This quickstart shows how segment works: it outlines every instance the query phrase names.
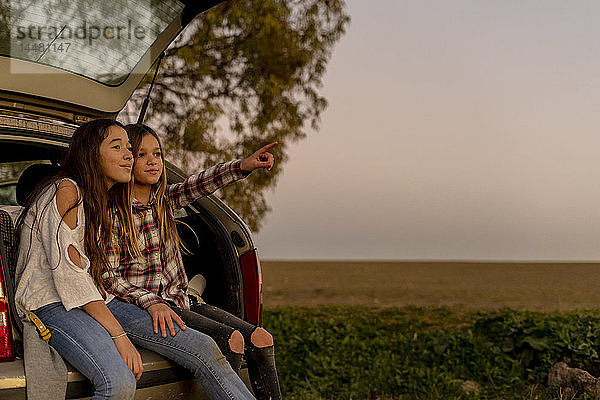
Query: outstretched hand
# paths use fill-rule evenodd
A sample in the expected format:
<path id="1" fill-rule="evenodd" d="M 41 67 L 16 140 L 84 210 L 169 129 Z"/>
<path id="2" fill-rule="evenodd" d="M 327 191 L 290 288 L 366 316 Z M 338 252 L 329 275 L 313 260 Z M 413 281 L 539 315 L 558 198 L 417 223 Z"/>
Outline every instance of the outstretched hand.
<path id="1" fill-rule="evenodd" d="M 274 142 L 264 146 L 260 149 L 255 152 L 251 155 L 241 161 L 240 167 L 243 171 L 250 172 L 258 168 L 263 168 L 269 171 L 271 170 L 274 164 L 274 156 L 267 151 L 278 144 L 278 142 Z"/>

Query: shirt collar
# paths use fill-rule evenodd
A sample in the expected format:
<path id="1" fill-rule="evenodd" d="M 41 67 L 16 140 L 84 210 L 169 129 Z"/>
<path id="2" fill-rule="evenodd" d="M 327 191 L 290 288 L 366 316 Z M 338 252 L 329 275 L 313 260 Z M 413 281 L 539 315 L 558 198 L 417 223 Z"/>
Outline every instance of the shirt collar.
<path id="1" fill-rule="evenodd" d="M 135 208 L 141 209 L 146 208 L 153 206 L 156 200 L 156 193 L 152 190 L 148 204 L 143 204 L 140 202 L 134 197 L 133 196 L 132 203 L 132 207 Z"/>

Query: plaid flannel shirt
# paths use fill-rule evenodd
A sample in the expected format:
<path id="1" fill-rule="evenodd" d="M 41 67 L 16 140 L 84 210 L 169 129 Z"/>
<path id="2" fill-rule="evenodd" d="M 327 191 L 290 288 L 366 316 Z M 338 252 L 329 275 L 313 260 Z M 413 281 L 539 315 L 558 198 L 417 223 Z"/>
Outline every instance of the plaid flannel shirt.
<path id="1" fill-rule="evenodd" d="M 113 235 L 112 246 L 109 250 L 109 258 L 114 259 L 111 263 L 117 271 L 109 280 L 111 293 L 125 301 L 136 304 L 144 309 L 156 303 L 170 301 L 181 307 L 189 309 L 189 300 L 186 294 L 188 282 L 180 252 L 171 244 L 161 240 L 155 199 L 153 195 L 148 204 L 144 205 L 133 199 L 133 218 L 138 234 L 138 244 L 142 255 L 137 257 L 129 257 L 118 242 L 122 229 L 118 221 L 113 224 Z M 174 212 L 230 183 L 246 177 L 250 173 L 240 170 L 241 159 L 225 163 L 220 163 L 195 175 L 189 177 L 184 182 L 168 185 L 166 193 L 167 203 Z M 119 262 L 116 264 L 117 254 Z"/>

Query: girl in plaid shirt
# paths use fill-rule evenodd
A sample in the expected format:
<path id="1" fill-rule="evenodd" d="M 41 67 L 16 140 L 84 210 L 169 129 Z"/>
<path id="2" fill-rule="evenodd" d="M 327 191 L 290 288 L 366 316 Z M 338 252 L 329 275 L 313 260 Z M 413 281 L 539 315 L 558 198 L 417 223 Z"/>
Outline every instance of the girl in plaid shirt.
<path id="1" fill-rule="evenodd" d="M 136 391 L 136 382 L 144 372 L 142 360 L 134 344 L 160 354 L 193 371 L 212 400 L 236 399 L 251 400 L 255 399 L 240 378 L 224 360 L 219 348 L 209 336 L 191 329 L 178 331 L 177 336 L 156 337 L 152 319 L 144 309 L 116 298 L 107 291 L 111 283 L 104 277 L 114 270 L 111 245 L 114 241 L 112 222 L 117 214 L 123 228 L 124 236 L 117 238 L 127 253 L 137 253 L 133 221 L 129 211 L 131 198 L 129 188 L 133 163 L 133 157 L 127 133 L 122 125 L 114 120 L 101 119 L 84 123 L 74 133 L 58 174 L 39 186 L 29 197 L 25 208 L 17 223 L 20 234 L 19 253 L 17 265 L 18 282 L 16 296 L 19 313 L 33 312 L 52 334 L 47 339 L 49 345 L 90 380 L 94 387 L 94 399 L 133 399 Z M 27 358 L 36 357 L 36 351 L 47 352 L 36 346 Z"/>
<path id="2" fill-rule="evenodd" d="M 247 158 L 218 164 L 177 184 L 167 185 L 162 148 L 157 133 L 145 125 L 133 124 L 126 127 L 133 148 L 134 160 L 132 192 L 135 197 L 132 202 L 133 218 L 138 233 L 137 240 L 142 254 L 133 257 L 121 248 L 116 279 L 113 283 L 111 291 L 118 297 L 126 301 L 137 304 L 152 315 L 155 333 L 159 333 L 165 338 L 169 332 L 174 337 L 176 325 L 183 329 L 188 326 L 212 337 L 236 372 L 240 369 L 243 353 L 246 357 L 251 383 L 257 399 L 282 399 L 275 364 L 273 337 L 263 327 L 257 327 L 219 308 L 203 303 L 191 305 L 186 292 L 188 283 L 180 250 L 180 241 L 175 225 L 174 212 L 200 198 L 209 194 L 230 183 L 246 177 L 253 169 L 260 168 L 271 169 L 275 159 L 268 151 L 276 142 L 265 146 Z M 116 230 L 114 237 L 119 237 L 123 232 Z"/>

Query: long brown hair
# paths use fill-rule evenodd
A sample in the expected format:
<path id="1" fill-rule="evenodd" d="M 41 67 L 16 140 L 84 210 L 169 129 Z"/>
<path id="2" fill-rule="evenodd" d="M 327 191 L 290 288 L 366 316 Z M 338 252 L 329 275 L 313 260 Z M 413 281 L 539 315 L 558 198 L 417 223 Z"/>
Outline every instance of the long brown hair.
<path id="1" fill-rule="evenodd" d="M 171 244 L 176 251 L 180 249 L 182 243 L 176 228 L 176 222 L 171 209 L 168 204 L 166 198 L 167 182 L 166 169 L 162 145 L 159 136 L 153 129 L 146 125 L 142 124 L 130 124 L 125 127 L 128 134 L 132 147 L 132 152 L 134 156 L 134 164 L 137 160 L 137 154 L 140 148 L 142 140 L 146 135 L 152 135 L 157 141 L 159 145 L 163 168 L 158 182 L 152 186 L 151 190 L 155 197 L 156 207 L 159 220 L 160 232 L 161 237 L 165 243 Z M 133 177 L 129 184 L 133 192 L 134 181 Z"/>
<path id="2" fill-rule="evenodd" d="M 130 185 L 123 183 L 116 183 L 107 192 L 104 173 L 100 167 L 100 145 L 108 135 L 108 131 L 111 126 L 117 126 L 124 128 L 123 124 L 111 119 L 98 119 L 86 123 L 77 128 L 72 136 L 70 145 L 64 158 L 57 175 L 50 181 L 38 186 L 27 202 L 17 224 L 17 229 L 22 229 L 25 216 L 49 185 L 54 185 L 57 190 L 59 178 L 70 178 L 76 182 L 83 194 L 78 200 L 67 212 L 83 203 L 85 216 L 84 253 L 90 261 L 90 267 L 89 272 L 102 296 L 105 297 L 105 281 L 102 277 L 103 272 L 111 272 L 113 268 L 109 265 L 108 252 L 111 241 L 112 222 L 115 214 L 128 229 L 133 229 L 133 222 L 131 216 L 131 200 Z M 131 236 L 125 234 L 119 240 L 124 243 L 129 252 L 134 252 L 138 245 Z"/>

